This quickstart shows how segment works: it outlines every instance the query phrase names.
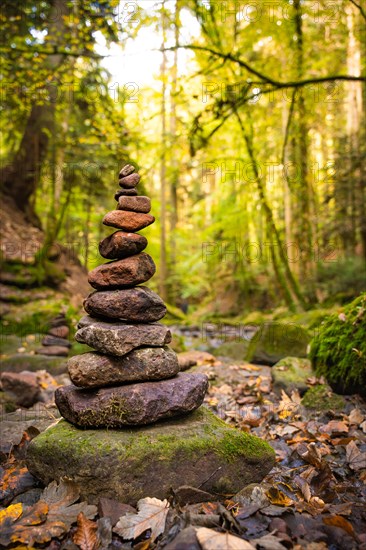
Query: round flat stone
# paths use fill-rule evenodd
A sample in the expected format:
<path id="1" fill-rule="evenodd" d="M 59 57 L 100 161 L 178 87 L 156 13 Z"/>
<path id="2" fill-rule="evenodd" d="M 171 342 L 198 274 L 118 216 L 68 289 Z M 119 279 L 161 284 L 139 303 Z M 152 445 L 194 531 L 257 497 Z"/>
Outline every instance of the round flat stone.
<path id="1" fill-rule="evenodd" d="M 119 184 L 121 187 L 126 189 L 135 188 L 138 184 L 140 180 L 141 179 L 139 174 L 137 173 L 133 173 L 129 175 L 121 178 L 120 180 L 119 178 Z"/>
<path id="2" fill-rule="evenodd" d="M 124 166 L 119 173 L 119 178 L 122 178 L 128 176 L 134 172 L 135 172 L 135 168 L 133 165 L 129 164 L 128 164 Z"/>
<path id="3" fill-rule="evenodd" d="M 86 312 L 92 315 L 101 316 L 110 319 L 117 319 L 135 322 L 149 323 L 160 320 L 166 313 L 166 306 L 160 297 L 154 292 L 147 287 L 140 286 L 129 289 L 104 291 L 96 291 L 89 295 L 84 302 L 84 308 Z"/>
<path id="4" fill-rule="evenodd" d="M 158 323 L 142 324 L 131 324 L 119 322 L 112 323 L 100 321 L 89 316 L 85 316 L 80 320 L 78 325 L 79 329 L 75 334 L 75 338 L 78 342 L 86 344 L 100 352 L 110 355 L 117 356 L 122 356 L 139 347 L 161 347 L 171 342 L 171 334 L 169 329 L 165 326 Z"/>
<path id="5" fill-rule="evenodd" d="M 118 209 L 123 210 L 131 211 L 141 213 L 149 213 L 151 209 L 151 201 L 149 197 L 143 196 L 127 197 L 129 196 L 120 196 L 118 202 Z"/>
<path id="6" fill-rule="evenodd" d="M 146 425 L 161 420 L 190 413 L 201 405 L 208 387 L 208 379 L 206 375 L 199 373 L 181 373 L 173 378 L 156 382 L 143 382 L 93 390 L 76 388 L 73 384 L 55 389 L 55 402 L 62 416 L 74 425 L 85 428 L 120 428 L 125 426 Z"/>
<path id="7" fill-rule="evenodd" d="M 147 239 L 142 235 L 134 233 L 130 233 L 121 231 L 116 231 L 116 232 L 100 241 L 99 246 L 99 252 L 104 258 L 111 259 L 122 259 L 137 254 L 145 249 L 148 243 Z"/>
<path id="8" fill-rule="evenodd" d="M 124 231 L 131 232 L 136 232 L 150 225 L 155 221 L 155 217 L 149 214 L 140 213 L 122 210 L 114 210 L 107 213 L 104 217 L 102 222 L 104 225 L 111 226 Z"/>
<path id="9" fill-rule="evenodd" d="M 136 286 L 147 281 L 154 275 L 156 268 L 155 264 L 151 257 L 143 251 L 142 253 L 123 259 L 110 262 L 101 265 L 89 272 L 88 276 L 88 280 L 91 286 L 99 290 L 122 288 Z"/>
<path id="10" fill-rule="evenodd" d="M 119 501 L 135 505 L 138 500 L 145 497 L 167 498 L 171 488 L 176 489 L 184 485 L 199 487 L 206 492 L 223 495 L 235 494 L 250 483 L 260 483 L 275 464 L 275 454 L 271 447 L 263 440 L 229 426 L 203 406 L 186 416 L 143 427 L 138 427 L 119 430 L 80 430 L 63 419 L 32 440 L 27 451 L 27 465 L 30 471 L 46 485 L 53 480 L 68 479 L 75 483 L 83 499 L 96 504 L 100 497 L 114 498 Z"/>
<path id="11" fill-rule="evenodd" d="M 178 373 L 180 369 L 177 357 L 174 351 L 166 347 L 150 347 L 137 349 L 121 357 L 114 357 L 94 352 L 90 352 L 72 357 L 68 362 L 68 370 L 71 380 L 76 386 L 88 388 L 103 387 L 131 382 L 154 380 L 161 380 L 173 377 Z"/>
<path id="12" fill-rule="evenodd" d="M 138 193 L 136 189 L 119 189 L 121 190 L 117 190 L 114 196 L 115 200 L 118 202 L 120 196 L 134 196 L 138 195 Z"/>

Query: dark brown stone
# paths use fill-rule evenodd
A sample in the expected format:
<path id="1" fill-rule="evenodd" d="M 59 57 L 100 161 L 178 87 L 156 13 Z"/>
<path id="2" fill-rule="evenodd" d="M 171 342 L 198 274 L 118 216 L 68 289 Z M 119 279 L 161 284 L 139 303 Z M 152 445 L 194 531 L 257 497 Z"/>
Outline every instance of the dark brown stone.
<path id="1" fill-rule="evenodd" d="M 68 356 L 69 350 L 67 347 L 61 346 L 43 346 L 45 347 L 39 348 L 36 351 L 37 354 L 52 356 L 57 356 L 64 357 Z"/>
<path id="2" fill-rule="evenodd" d="M 114 196 L 115 200 L 118 202 L 120 196 L 134 196 L 138 195 L 138 193 L 136 189 L 120 189 L 122 190 L 117 190 Z"/>
<path id="3" fill-rule="evenodd" d="M 83 390 L 71 385 L 58 388 L 55 393 L 55 400 L 62 416 L 71 423 L 80 427 L 91 428 L 120 428 L 126 426 L 145 425 L 191 412 L 196 409 L 202 404 L 208 385 L 207 376 L 199 373 L 189 374 L 181 373 L 173 378 L 156 382 L 145 382 L 95 390 Z"/>
<path id="4" fill-rule="evenodd" d="M 122 178 L 128 176 L 134 172 L 135 172 L 135 168 L 133 165 L 129 164 L 128 164 L 124 166 L 119 173 L 119 178 Z"/>
<path id="5" fill-rule="evenodd" d="M 160 320 L 166 313 L 166 307 L 160 296 L 148 288 L 143 286 L 139 286 L 130 289 L 126 289 L 107 291 L 96 291 L 90 294 L 84 302 L 84 309 L 91 315 L 104 317 L 108 319 L 117 319 L 134 322 L 150 323 Z"/>
<path id="6" fill-rule="evenodd" d="M 48 334 L 43 338 L 42 342 L 41 342 L 43 346 L 60 346 L 64 347 L 69 348 L 71 347 L 71 343 L 67 340 L 63 338 L 56 337 Z"/>
<path id="7" fill-rule="evenodd" d="M 110 262 L 101 265 L 89 272 L 88 279 L 91 286 L 99 290 L 122 288 L 132 287 L 145 282 L 151 278 L 154 274 L 156 269 L 155 264 L 151 257 L 147 254 L 143 252 L 142 253 L 123 259 Z"/>
<path id="8" fill-rule="evenodd" d="M 32 372 L 24 371 L 20 373 L 4 372 L 1 375 L 1 381 L 2 389 L 9 394 L 17 405 L 23 407 L 30 407 L 36 403 L 40 392 L 40 388 L 37 379 L 37 375 Z"/>
<path id="9" fill-rule="evenodd" d="M 116 356 L 122 356 L 139 347 L 160 347 L 168 344 L 171 340 L 171 334 L 169 329 L 165 326 L 158 323 L 142 324 L 130 324 L 119 322 L 112 323 L 100 321 L 89 316 L 85 316 L 80 320 L 78 325 L 79 329 L 74 338 L 81 343 L 84 343 L 105 354 Z"/>
<path id="10" fill-rule="evenodd" d="M 120 179 L 119 180 L 119 184 L 122 188 L 127 189 L 135 188 L 138 184 L 140 180 L 141 179 L 139 174 L 137 173 L 133 173 L 129 175 Z"/>
<path id="11" fill-rule="evenodd" d="M 71 380 L 76 386 L 88 388 L 102 387 L 119 384 L 143 381 L 161 380 L 173 377 L 179 372 L 179 367 L 176 355 L 174 351 L 167 347 L 147 347 L 134 350 L 122 357 L 115 357 L 93 352 L 77 355 L 68 360 L 68 369 Z"/>
<path id="12" fill-rule="evenodd" d="M 103 225 L 111 226 L 124 231 L 131 232 L 136 232 L 150 225 L 155 221 L 155 217 L 148 214 L 138 213 L 129 211 L 121 210 L 114 210 L 109 212 L 104 216 L 103 221 Z"/>
<path id="13" fill-rule="evenodd" d="M 144 250 L 148 243 L 147 239 L 142 235 L 134 233 L 129 233 L 121 231 L 116 231 L 116 232 L 102 240 L 99 244 L 99 252 L 104 258 L 111 259 L 120 259 L 135 255 Z"/>
<path id="14" fill-rule="evenodd" d="M 67 338 L 69 334 L 69 327 L 65 325 L 62 325 L 57 327 L 51 328 L 48 332 L 48 334 L 60 338 Z"/>
<path id="15" fill-rule="evenodd" d="M 141 213 L 149 213 L 151 209 L 151 202 L 149 197 L 143 196 L 130 197 L 124 196 L 120 196 L 118 202 L 118 209 L 120 210 L 131 211 Z"/>

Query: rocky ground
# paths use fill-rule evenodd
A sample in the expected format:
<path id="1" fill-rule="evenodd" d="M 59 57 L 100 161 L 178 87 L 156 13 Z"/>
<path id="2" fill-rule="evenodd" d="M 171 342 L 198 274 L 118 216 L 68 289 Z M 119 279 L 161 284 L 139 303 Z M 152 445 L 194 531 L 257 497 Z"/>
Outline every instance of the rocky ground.
<path id="1" fill-rule="evenodd" d="M 39 393 L 35 404 L 30 409 L 20 408 L 2 416 L 1 477 L 0 546 L 9 548 L 94 549 L 100 548 L 137 549 L 159 548 L 200 550 L 239 549 L 275 549 L 349 550 L 366 548 L 366 403 L 358 396 L 347 397 L 337 396 L 320 380 L 313 375 L 305 359 L 283 362 L 273 368 L 247 363 L 222 356 L 216 357 L 202 351 L 185 353 L 180 356 L 181 367 L 186 369 L 196 361 L 191 371 L 208 374 L 211 384 L 204 404 L 229 424 L 269 441 L 276 454 L 276 465 L 262 483 L 246 486 L 237 494 L 218 495 L 206 493 L 199 487 L 180 487 L 172 491 L 167 501 L 149 497 L 138 502 L 138 509 L 114 500 L 100 498 L 97 506 L 78 501 L 79 494 L 66 479 L 59 485 L 52 483 L 45 489 L 27 470 L 24 460 L 29 440 L 59 419 L 59 414 L 52 401 L 54 388 L 68 380 L 65 375 L 38 374 Z"/>

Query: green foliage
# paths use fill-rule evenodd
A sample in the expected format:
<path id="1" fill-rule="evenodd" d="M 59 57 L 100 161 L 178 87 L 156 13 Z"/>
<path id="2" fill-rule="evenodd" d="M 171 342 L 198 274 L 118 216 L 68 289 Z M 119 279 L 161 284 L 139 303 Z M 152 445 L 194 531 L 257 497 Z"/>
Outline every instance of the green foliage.
<path id="1" fill-rule="evenodd" d="M 314 369 L 319 376 L 323 375 L 332 387 L 340 393 L 365 393 L 366 383 L 366 294 L 364 293 L 355 300 L 344 307 L 341 312 L 328 317 L 319 328 L 317 334 L 311 342 L 310 357 Z"/>

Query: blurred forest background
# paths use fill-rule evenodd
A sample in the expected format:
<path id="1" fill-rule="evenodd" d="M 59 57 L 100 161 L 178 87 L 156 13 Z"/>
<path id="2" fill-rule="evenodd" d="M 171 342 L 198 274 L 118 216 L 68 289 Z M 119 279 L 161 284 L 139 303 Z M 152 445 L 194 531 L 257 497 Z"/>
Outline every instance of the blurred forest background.
<path id="1" fill-rule="evenodd" d="M 178 318 L 180 307 L 203 319 L 249 315 L 256 310 L 300 310 L 344 304 L 365 288 L 366 230 L 366 127 L 365 123 L 366 13 L 361 0 L 249 2 L 213 2 L 197 0 L 168 0 L 159 3 L 75 0 L 4 1 L 2 8 L 2 129 L 1 148 L 3 209 L 2 282 L 27 289 L 49 286 L 63 290 L 68 276 L 75 280 L 67 289 L 72 298 L 87 284 L 80 265 L 89 269 L 101 263 L 96 244 L 109 231 L 100 224 L 104 214 L 115 207 L 113 200 L 120 167 L 128 161 L 138 166 L 142 177 L 139 193 L 151 196 L 156 223 L 143 232 L 149 240 L 148 251 L 157 262 L 157 273 L 150 285 L 166 299 Z M 114 43 L 123 48 L 148 32 L 158 35 L 160 65 L 151 86 L 143 86 L 121 71 L 118 81 L 107 71 L 108 58 L 100 54 Z"/>

